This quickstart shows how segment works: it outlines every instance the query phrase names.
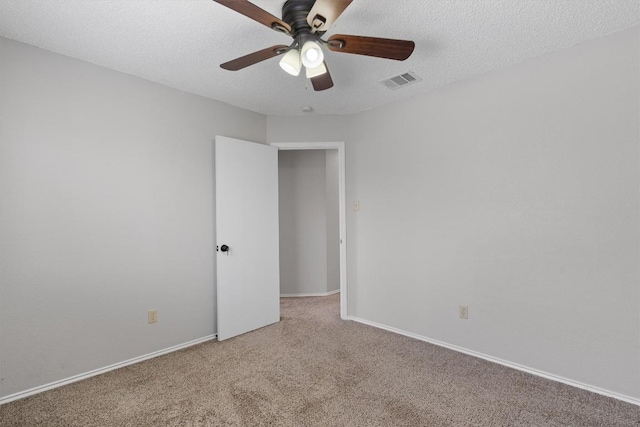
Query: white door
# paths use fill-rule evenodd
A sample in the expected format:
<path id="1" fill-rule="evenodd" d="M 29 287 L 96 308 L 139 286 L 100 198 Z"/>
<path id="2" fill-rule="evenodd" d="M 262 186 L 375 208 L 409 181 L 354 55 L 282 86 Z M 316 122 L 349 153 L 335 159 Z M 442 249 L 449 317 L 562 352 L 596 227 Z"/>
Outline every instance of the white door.
<path id="1" fill-rule="evenodd" d="M 216 209 L 217 259 L 217 318 L 218 340 L 227 339 L 279 321 L 280 316 L 279 287 L 279 241 L 277 148 L 255 143 L 217 136 L 215 143 Z"/>

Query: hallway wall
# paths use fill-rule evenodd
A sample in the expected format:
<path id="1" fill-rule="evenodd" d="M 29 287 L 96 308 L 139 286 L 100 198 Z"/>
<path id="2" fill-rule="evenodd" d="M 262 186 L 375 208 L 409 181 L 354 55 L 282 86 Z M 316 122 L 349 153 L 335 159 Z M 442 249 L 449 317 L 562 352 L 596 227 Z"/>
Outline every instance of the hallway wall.
<path id="1" fill-rule="evenodd" d="M 279 150 L 280 261 L 281 283 L 281 295 L 292 295 L 323 294 L 339 289 L 339 226 L 338 203 L 338 161 L 337 150 Z"/>

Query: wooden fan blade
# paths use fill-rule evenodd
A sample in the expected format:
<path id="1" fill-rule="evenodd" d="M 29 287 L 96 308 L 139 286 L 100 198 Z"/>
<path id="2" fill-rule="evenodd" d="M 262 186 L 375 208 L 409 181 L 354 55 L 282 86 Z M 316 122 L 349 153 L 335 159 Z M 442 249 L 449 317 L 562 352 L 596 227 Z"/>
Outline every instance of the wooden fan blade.
<path id="1" fill-rule="evenodd" d="M 307 20 L 313 31 L 326 31 L 338 18 L 351 3 L 354 0 L 317 0 L 308 15 Z"/>
<path id="2" fill-rule="evenodd" d="M 412 41 L 392 39 L 346 35 L 337 34 L 330 37 L 328 41 L 328 48 L 332 51 L 392 59 L 402 61 L 408 58 L 412 53 L 416 44 Z"/>
<path id="3" fill-rule="evenodd" d="M 334 86 L 334 84 L 325 61 L 324 64 L 327 70 L 324 74 L 310 79 L 312 83 L 313 87 L 315 91 L 322 91 L 330 88 Z"/>
<path id="4" fill-rule="evenodd" d="M 283 53 L 287 46 L 283 45 L 276 45 L 271 47 L 251 53 L 220 65 L 221 68 L 232 71 L 236 71 L 265 60 L 279 55 Z"/>
<path id="5" fill-rule="evenodd" d="M 291 29 L 290 25 L 278 18 L 250 2 L 246 0 L 213 0 L 216 2 L 229 8 L 254 20 L 270 28 L 278 30 L 273 25 L 286 29 L 286 31 L 290 33 Z"/>

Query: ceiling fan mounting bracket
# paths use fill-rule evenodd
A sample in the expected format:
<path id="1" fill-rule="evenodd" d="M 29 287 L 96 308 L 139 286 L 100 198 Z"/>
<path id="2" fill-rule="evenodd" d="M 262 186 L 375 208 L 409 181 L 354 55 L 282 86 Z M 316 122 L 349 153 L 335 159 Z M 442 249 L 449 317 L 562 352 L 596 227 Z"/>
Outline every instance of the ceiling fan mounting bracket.
<path id="1" fill-rule="evenodd" d="M 271 26 L 272 29 L 278 32 L 280 32 L 290 36 L 292 35 L 290 31 L 286 28 L 280 24 L 276 22 L 273 22 Z"/>
<path id="2" fill-rule="evenodd" d="M 276 48 L 274 49 L 274 53 L 277 55 L 281 55 L 287 52 L 293 48 L 293 44 L 292 46 L 281 48 Z"/>
<path id="3" fill-rule="evenodd" d="M 320 39 L 320 40 L 323 44 L 335 49 L 342 49 L 345 45 L 345 40 L 333 39 L 327 41 Z"/>
<path id="4" fill-rule="evenodd" d="M 320 15 L 316 15 L 312 20 L 312 32 L 314 32 L 318 31 L 318 29 L 323 27 L 326 23 L 326 18 Z"/>

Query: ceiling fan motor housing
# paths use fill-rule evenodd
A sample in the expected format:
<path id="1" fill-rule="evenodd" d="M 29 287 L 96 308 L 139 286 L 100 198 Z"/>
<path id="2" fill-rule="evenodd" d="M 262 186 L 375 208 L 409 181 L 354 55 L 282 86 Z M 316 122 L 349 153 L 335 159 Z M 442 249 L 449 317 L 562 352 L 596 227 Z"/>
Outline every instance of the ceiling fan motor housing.
<path id="1" fill-rule="evenodd" d="M 287 0 L 283 6 L 282 13 L 282 20 L 291 26 L 292 30 L 292 36 L 297 40 L 301 37 L 305 39 L 311 38 L 315 39 L 317 36 L 311 33 L 311 28 L 307 21 L 307 17 L 315 2 L 315 0 Z"/>

